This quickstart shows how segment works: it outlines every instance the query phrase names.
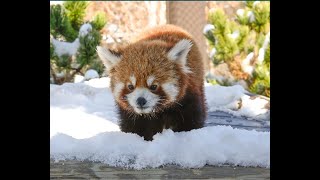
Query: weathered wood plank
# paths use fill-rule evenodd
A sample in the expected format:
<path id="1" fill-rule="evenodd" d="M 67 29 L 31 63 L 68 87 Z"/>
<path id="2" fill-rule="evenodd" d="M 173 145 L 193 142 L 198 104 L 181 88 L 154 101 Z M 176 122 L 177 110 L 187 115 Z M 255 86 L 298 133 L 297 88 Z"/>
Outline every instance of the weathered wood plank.
<path id="1" fill-rule="evenodd" d="M 224 166 L 219 167 L 215 166 L 206 166 L 202 168 L 198 169 L 183 169 L 176 166 L 170 165 L 160 168 L 152 168 L 140 170 L 126 169 L 121 168 L 117 167 L 111 167 L 101 163 L 73 161 L 56 162 L 50 161 L 50 178 L 53 179 L 219 179 L 223 180 L 232 179 L 252 179 L 259 180 L 270 179 L 270 169 L 260 168 L 252 168 Z"/>
<path id="2" fill-rule="evenodd" d="M 210 112 L 208 113 L 208 117 L 205 123 L 205 126 L 227 125 L 231 125 L 230 126 L 235 128 L 242 129 L 250 130 L 254 129 L 258 131 L 270 131 L 270 119 L 253 119 L 255 118 L 250 119 L 246 117 L 240 116 L 235 116 L 231 114 L 224 112 L 220 111 L 216 111 L 214 112 Z"/>

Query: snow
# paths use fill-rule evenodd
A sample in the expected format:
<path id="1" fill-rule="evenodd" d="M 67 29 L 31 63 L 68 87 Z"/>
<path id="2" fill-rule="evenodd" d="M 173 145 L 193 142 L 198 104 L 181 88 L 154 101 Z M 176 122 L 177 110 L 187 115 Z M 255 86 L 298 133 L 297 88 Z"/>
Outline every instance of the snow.
<path id="1" fill-rule="evenodd" d="M 67 109 L 57 108 L 59 107 L 50 108 L 51 118 L 56 120 L 55 121 L 51 121 L 50 126 L 50 137 L 60 132 L 64 132 L 74 137 L 80 138 L 80 139 L 94 136 L 98 133 L 109 131 L 119 131 L 119 126 L 114 123 L 110 122 L 112 121 L 107 121 L 103 118 L 96 115 L 85 113 L 86 109 L 80 107 Z M 76 113 L 76 118 L 73 117 Z"/>
<path id="2" fill-rule="evenodd" d="M 258 63 L 262 63 L 264 59 L 265 53 L 266 50 L 270 41 L 270 31 L 269 31 L 266 36 L 264 42 L 262 46 L 259 50 L 258 56 L 257 60 L 258 58 Z"/>
<path id="3" fill-rule="evenodd" d="M 261 64 L 263 62 L 265 54 L 265 49 L 264 48 L 260 48 L 258 54 L 258 58 L 257 59 L 259 64 Z"/>
<path id="4" fill-rule="evenodd" d="M 252 11 L 248 11 L 247 14 L 248 19 L 249 17 L 249 21 L 250 23 L 254 21 L 255 21 L 255 17 L 253 12 Z M 244 15 L 245 11 L 244 9 L 238 9 L 236 12 L 237 15 L 241 17 Z"/>
<path id="5" fill-rule="evenodd" d="M 73 56 L 74 55 L 77 53 L 79 46 L 80 48 L 80 43 L 79 38 L 77 38 L 72 42 L 65 42 L 54 39 L 56 38 L 51 37 L 52 43 L 53 44 L 55 53 L 60 57 L 63 55 Z M 91 32 L 92 28 L 92 26 L 88 23 L 84 23 L 80 28 L 79 33 L 79 37 L 82 36 L 84 36 L 90 32 Z"/>
<path id="6" fill-rule="evenodd" d="M 99 78 L 99 75 L 97 71 L 93 69 L 90 69 L 86 71 L 84 79 L 85 78 L 87 80 L 94 79 L 95 78 Z"/>
<path id="7" fill-rule="evenodd" d="M 76 138 L 86 138 L 91 137 L 101 132 L 119 130 L 116 117 L 115 106 L 112 95 L 109 88 L 99 88 L 92 87 L 84 83 L 66 83 L 60 86 L 51 84 L 50 85 L 50 137 L 51 137 L 58 133 L 64 133 Z"/>
<path id="8" fill-rule="evenodd" d="M 85 81 L 85 78 L 83 76 L 79 75 L 75 75 L 74 79 L 74 83 L 77 83 Z"/>
<path id="9" fill-rule="evenodd" d="M 268 45 L 268 44 L 270 41 L 270 30 L 267 34 L 263 44 L 263 48 L 266 49 Z"/>
<path id="10" fill-rule="evenodd" d="M 236 12 L 237 15 L 241 17 L 242 16 L 243 16 L 245 11 L 243 10 L 245 9 L 238 9 Z"/>
<path id="11" fill-rule="evenodd" d="M 218 110 L 227 112 L 232 114 L 236 116 L 245 116 L 251 118 L 265 119 L 266 116 L 268 116 L 268 110 L 263 107 L 269 102 L 267 100 L 260 98 L 256 98 L 254 101 L 249 98 L 251 97 L 244 93 L 248 93 L 241 85 L 227 86 L 222 86 L 216 85 L 214 86 L 207 86 L 205 90 L 207 102 L 209 107 L 209 111 L 214 111 Z M 241 108 L 238 107 L 241 100 Z"/>
<path id="12" fill-rule="evenodd" d="M 239 38 L 240 32 L 241 31 L 237 30 L 235 31 L 231 34 L 228 34 L 229 37 L 233 39 L 236 39 L 238 36 Z"/>
<path id="13" fill-rule="evenodd" d="M 209 57 L 211 58 L 215 55 L 216 51 L 216 48 L 213 48 L 210 52 Z"/>
<path id="14" fill-rule="evenodd" d="M 249 19 L 250 24 L 251 22 L 255 21 L 255 17 L 253 12 L 252 11 L 248 11 L 247 16 Z"/>
<path id="15" fill-rule="evenodd" d="M 83 37 L 84 36 L 88 34 L 88 33 L 92 31 L 92 27 L 91 24 L 87 23 L 83 24 L 80 28 L 79 32 L 79 36 Z"/>
<path id="16" fill-rule="evenodd" d="M 188 132 L 183 132 L 175 133 L 171 130 L 166 130 L 161 134 L 155 135 L 152 142 L 145 141 L 137 135 L 128 133 L 114 132 L 102 133 L 94 137 L 86 139 L 75 139 L 66 135 L 60 134 L 52 138 L 50 144 L 50 149 L 51 157 L 57 160 L 72 159 L 75 157 L 80 160 L 100 161 L 109 165 L 136 169 L 149 168 L 147 167 L 155 168 L 165 164 L 175 164 L 185 168 L 199 168 L 207 165 L 222 165 L 227 163 L 232 165 L 270 167 L 270 142 L 269 133 L 265 132 L 250 131 L 235 129 L 230 127 L 216 126 L 214 127 L 208 127 Z"/>
<path id="17" fill-rule="evenodd" d="M 110 80 L 107 76 L 77 83 L 66 83 L 62 85 L 50 84 L 50 157 L 57 161 L 71 159 L 98 161 L 105 163 L 112 166 L 117 166 L 138 169 L 153 167 L 157 167 L 168 164 L 175 164 L 185 168 L 199 168 L 207 165 L 220 165 L 227 164 L 232 165 L 249 166 L 270 167 L 270 132 L 260 132 L 253 130 L 236 129 L 229 126 L 210 126 L 187 132 L 174 132 L 170 130 L 166 130 L 163 132 L 155 135 L 153 141 L 144 141 L 143 138 L 135 134 L 121 132 L 118 125 L 118 118 L 113 97 L 109 88 Z M 266 102 L 261 99 L 252 100 L 246 95 L 246 91 L 239 85 L 227 87 L 216 85 L 215 86 L 205 83 L 205 90 L 209 111 L 220 110 L 229 112 L 239 116 L 244 115 L 251 117 L 259 116 L 264 113 L 263 107 Z M 243 106 L 239 109 L 237 104 L 241 97 Z"/>
<path id="18" fill-rule="evenodd" d="M 104 78 L 96 79 L 92 79 L 88 81 L 83 82 L 87 85 L 98 88 L 102 88 L 109 87 L 110 85 L 110 78 L 106 77 L 102 77 Z"/>
<path id="19" fill-rule="evenodd" d="M 57 40 L 53 38 L 52 39 L 52 45 L 53 43 L 55 53 L 60 57 L 63 55 L 66 55 L 71 56 L 75 55 L 80 45 L 79 38 L 75 39 L 75 41 L 70 43 L 71 42 L 64 42 Z"/>
<path id="20" fill-rule="evenodd" d="M 84 77 L 80 75 L 75 75 L 74 83 L 83 83 L 92 87 L 99 88 L 108 88 L 110 85 L 110 78 L 106 77 L 98 78 L 88 80 L 87 81 Z"/>
<path id="21" fill-rule="evenodd" d="M 50 1 L 50 5 L 58 5 L 58 4 L 62 5 L 63 3 L 63 1 Z"/>
<path id="22" fill-rule="evenodd" d="M 241 65 L 241 69 L 242 68 L 244 72 L 248 73 L 250 75 L 252 74 L 253 70 L 254 69 L 252 65 L 250 65 L 250 62 L 254 56 L 254 53 L 252 52 L 248 54 L 246 58 L 242 61 Z"/>
<path id="23" fill-rule="evenodd" d="M 207 34 L 208 32 L 215 29 L 214 25 L 210 24 L 206 24 L 203 30 L 203 34 Z"/>

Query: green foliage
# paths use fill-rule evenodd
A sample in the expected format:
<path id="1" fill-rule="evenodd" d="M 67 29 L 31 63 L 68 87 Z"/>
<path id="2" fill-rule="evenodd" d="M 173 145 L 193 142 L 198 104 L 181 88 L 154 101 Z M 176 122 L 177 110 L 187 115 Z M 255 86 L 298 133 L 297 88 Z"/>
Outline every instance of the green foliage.
<path id="1" fill-rule="evenodd" d="M 104 71 L 104 66 L 102 62 L 99 59 L 96 52 L 96 48 L 100 43 L 101 39 L 101 35 L 100 34 L 97 30 L 93 29 L 92 31 L 85 36 L 84 37 L 80 37 L 80 45 L 76 58 L 78 64 L 86 71 L 89 69 L 93 69 L 97 71 L 100 76 Z"/>
<path id="2" fill-rule="evenodd" d="M 84 36 L 79 38 L 80 42 L 80 46 L 76 57 L 77 63 L 80 64 L 81 67 L 83 67 L 87 64 L 91 64 L 93 61 L 93 60 L 97 58 L 96 47 L 96 46 L 100 44 L 101 36 L 99 32 L 93 29 L 91 32 Z"/>
<path id="3" fill-rule="evenodd" d="M 77 36 L 77 32 L 73 29 L 67 16 L 64 7 L 60 5 L 54 5 L 50 6 L 50 34 L 55 38 L 62 38 L 66 40 L 67 41 L 73 41 Z"/>
<path id="4" fill-rule="evenodd" d="M 57 66 L 61 69 L 70 69 L 71 67 L 71 57 L 67 55 L 62 55 L 61 57 L 57 58 L 58 59 L 54 62 L 56 62 L 56 66 Z"/>
<path id="5" fill-rule="evenodd" d="M 214 79 L 211 79 L 207 81 L 213 85 L 230 86 L 232 85 L 227 79 L 219 81 L 219 80 Z"/>
<path id="6" fill-rule="evenodd" d="M 52 59 L 54 55 L 54 48 L 51 42 L 50 45 L 50 59 Z"/>
<path id="7" fill-rule="evenodd" d="M 227 18 L 225 14 L 221 9 L 218 9 L 213 12 L 214 13 L 209 14 L 209 21 L 215 26 L 215 30 L 214 32 L 215 34 L 219 34 L 226 35 L 225 33 L 231 33 L 227 31 L 229 31 L 227 22 Z"/>
<path id="8" fill-rule="evenodd" d="M 99 31 L 104 27 L 107 22 L 107 20 L 105 15 L 106 14 L 102 12 L 98 12 L 91 23 L 93 28 Z"/>
<path id="9" fill-rule="evenodd" d="M 57 55 L 56 55 L 54 51 L 54 47 L 52 43 L 50 43 L 50 60 L 51 66 L 54 65 L 56 65 L 56 62 L 60 60 L 59 59 Z"/>
<path id="10" fill-rule="evenodd" d="M 50 6 L 50 33 L 52 37 L 60 41 L 73 42 L 78 38 L 80 45 L 75 55 L 73 56 L 67 55 L 63 55 L 59 58 L 54 51 L 54 46 L 50 42 L 50 67 L 51 73 L 55 83 L 61 84 L 65 82 L 69 82 L 73 80 L 74 75 L 78 73 L 82 75 L 89 69 L 93 69 L 97 71 L 100 75 L 104 72 L 104 66 L 98 58 L 96 50 L 96 46 L 99 45 L 102 38 L 99 32 L 104 26 L 106 23 L 106 16 L 102 13 L 97 13 L 92 22 L 87 22 L 92 25 L 92 30 L 84 36 L 79 34 L 79 30 L 84 22 L 85 10 L 88 4 L 87 2 L 81 1 L 68 1 L 63 3 L 63 5 L 54 5 Z M 58 72 L 61 74 L 57 77 Z"/>
<path id="11" fill-rule="evenodd" d="M 261 64 L 257 62 L 258 53 L 260 48 L 265 48 L 263 45 L 267 34 L 270 30 L 270 2 L 263 2 L 255 3 L 252 1 L 245 2 L 246 7 L 242 10 L 238 10 L 234 19 L 228 19 L 223 10 L 221 9 L 217 9 L 209 13 L 208 20 L 210 24 L 214 25 L 214 28 L 205 34 L 211 48 L 215 48 L 216 52 L 212 58 L 214 65 L 225 63 L 229 66 L 230 71 L 233 75 L 236 81 L 243 80 L 247 82 L 249 88 L 252 92 L 264 95 L 269 96 L 270 92 L 270 43 L 265 50 L 264 60 Z M 241 63 L 250 52 L 254 53 L 254 60 L 249 64 L 255 66 L 252 74 L 248 74 L 242 70 Z M 216 81 L 213 83 L 217 83 L 221 85 L 227 85 L 227 83 Z"/>
<path id="12" fill-rule="evenodd" d="M 210 79 L 207 81 L 213 85 L 218 85 L 220 84 L 216 81 L 218 80 L 212 79 Z"/>
<path id="13" fill-rule="evenodd" d="M 67 15 L 70 21 L 73 28 L 77 31 L 79 31 L 80 27 L 84 22 L 85 11 L 88 5 L 88 2 L 84 1 L 65 1 L 63 4 L 63 5 L 67 11 Z"/>
<path id="14" fill-rule="evenodd" d="M 258 94 L 264 95 L 269 97 L 270 95 L 270 76 L 269 71 L 270 71 L 268 67 L 264 64 L 260 65 L 258 65 L 255 69 L 254 74 L 255 78 L 253 82 L 249 87 L 250 91 L 254 92 Z"/>
<path id="15" fill-rule="evenodd" d="M 105 69 L 104 65 L 103 65 L 102 61 L 96 58 L 97 59 L 93 59 L 93 61 L 89 67 L 87 68 L 89 69 L 93 69 L 97 71 L 99 75 L 103 74 L 103 73 Z"/>
<path id="16" fill-rule="evenodd" d="M 270 30 L 270 3 L 268 2 L 261 2 L 257 4 L 252 8 L 253 13 L 255 17 L 255 21 L 253 21 L 252 26 L 252 28 L 256 31 L 260 33 L 261 32 L 265 34 Z"/>
<path id="17" fill-rule="evenodd" d="M 259 35 L 258 33 L 256 40 L 256 44 L 258 48 L 261 48 L 263 44 L 266 37 L 266 36 L 261 33 Z"/>
<path id="18" fill-rule="evenodd" d="M 241 26 L 232 21 L 228 20 L 226 14 L 220 9 L 216 9 L 213 13 L 209 14 L 209 19 L 210 23 L 214 25 L 215 29 L 207 33 L 206 38 L 209 40 L 211 47 L 216 49 L 217 51 L 214 56 L 213 59 L 214 64 L 218 64 L 224 62 L 232 61 L 234 56 L 238 54 L 242 50 L 245 48 L 245 45 L 249 31 L 249 28 L 245 26 Z M 233 36 L 238 33 L 238 37 Z"/>
<path id="19" fill-rule="evenodd" d="M 252 83 L 249 88 L 252 92 L 270 97 L 270 44 L 269 44 L 267 49 L 266 50 L 264 58 L 264 62 L 263 60 L 262 64 L 258 64 L 255 68 L 253 75 L 254 78 Z"/>
<path id="20" fill-rule="evenodd" d="M 246 45 L 248 37 L 249 31 L 249 27 L 240 25 L 239 27 L 238 25 L 239 33 L 239 38 L 236 39 L 236 43 L 239 48 L 239 51 L 246 51 Z"/>
<path id="21" fill-rule="evenodd" d="M 236 17 L 236 21 L 241 25 L 249 26 L 248 25 L 250 24 L 248 16 L 248 12 L 246 11 L 245 10 L 244 15 L 241 16 L 237 14 Z"/>
<path id="22" fill-rule="evenodd" d="M 251 92 L 255 92 L 255 93 L 269 97 L 270 97 L 270 79 L 269 81 L 261 79 L 256 79 L 250 87 L 249 89 Z"/>
<path id="23" fill-rule="evenodd" d="M 248 8 L 252 8 L 253 6 L 254 1 L 246 1 L 245 3 Z"/>
<path id="24" fill-rule="evenodd" d="M 264 62 L 268 67 L 269 69 L 270 67 L 270 43 L 269 43 L 265 53 Z"/>
<path id="25" fill-rule="evenodd" d="M 211 48 L 213 48 L 215 43 L 216 43 L 214 36 L 212 31 L 209 31 L 205 34 L 203 35 L 208 39 L 210 39 L 210 41 L 208 41 L 209 44 Z"/>

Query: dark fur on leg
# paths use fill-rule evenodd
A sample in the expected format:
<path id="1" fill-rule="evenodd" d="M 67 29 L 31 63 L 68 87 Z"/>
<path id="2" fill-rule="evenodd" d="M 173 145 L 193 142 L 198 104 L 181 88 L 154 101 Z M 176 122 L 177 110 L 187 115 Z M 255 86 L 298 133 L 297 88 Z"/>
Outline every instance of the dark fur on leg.
<path id="1" fill-rule="evenodd" d="M 143 115 L 141 116 L 137 114 L 133 116 L 129 114 L 125 110 L 118 107 L 119 111 L 120 119 L 120 127 L 123 132 L 128 132 L 135 133 L 143 137 L 147 141 L 153 140 L 153 136 L 157 133 L 161 132 L 165 129 L 169 128 L 176 132 L 187 131 L 194 129 L 202 128 L 206 117 L 206 105 L 204 104 L 203 97 L 192 93 L 188 90 L 185 96 L 179 103 L 183 106 L 176 104 L 176 105 L 166 109 L 162 112 L 157 113 L 155 118 L 151 118 L 147 115 Z"/>

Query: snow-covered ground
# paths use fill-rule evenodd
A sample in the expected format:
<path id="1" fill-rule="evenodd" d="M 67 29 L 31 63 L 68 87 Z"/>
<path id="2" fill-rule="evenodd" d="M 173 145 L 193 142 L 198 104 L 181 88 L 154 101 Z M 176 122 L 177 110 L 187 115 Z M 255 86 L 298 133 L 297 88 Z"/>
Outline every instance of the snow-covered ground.
<path id="1" fill-rule="evenodd" d="M 60 86 L 56 85 L 50 85 L 50 150 L 51 158 L 58 160 L 73 159 L 99 161 L 114 166 L 128 167 L 138 169 L 149 167 L 157 167 L 167 164 L 176 164 L 182 167 L 195 168 L 203 167 L 205 165 L 220 165 L 224 164 L 248 166 L 270 167 L 270 132 L 260 132 L 253 130 L 236 129 L 229 126 L 211 126 L 187 132 L 174 132 L 170 130 L 166 130 L 162 133 L 155 135 L 153 141 L 144 141 L 143 138 L 135 134 L 121 132 L 117 123 L 118 119 L 113 98 L 109 87 L 110 78 L 101 78 L 99 79 L 93 79 L 79 83 L 66 83 Z M 255 118 L 261 117 L 265 115 L 267 111 L 264 107 L 267 101 L 259 98 L 253 99 L 246 95 L 246 91 L 239 85 L 229 87 L 206 85 L 205 90 L 209 111 L 214 111 L 218 110 L 227 112 L 237 116 L 243 116 Z"/>

